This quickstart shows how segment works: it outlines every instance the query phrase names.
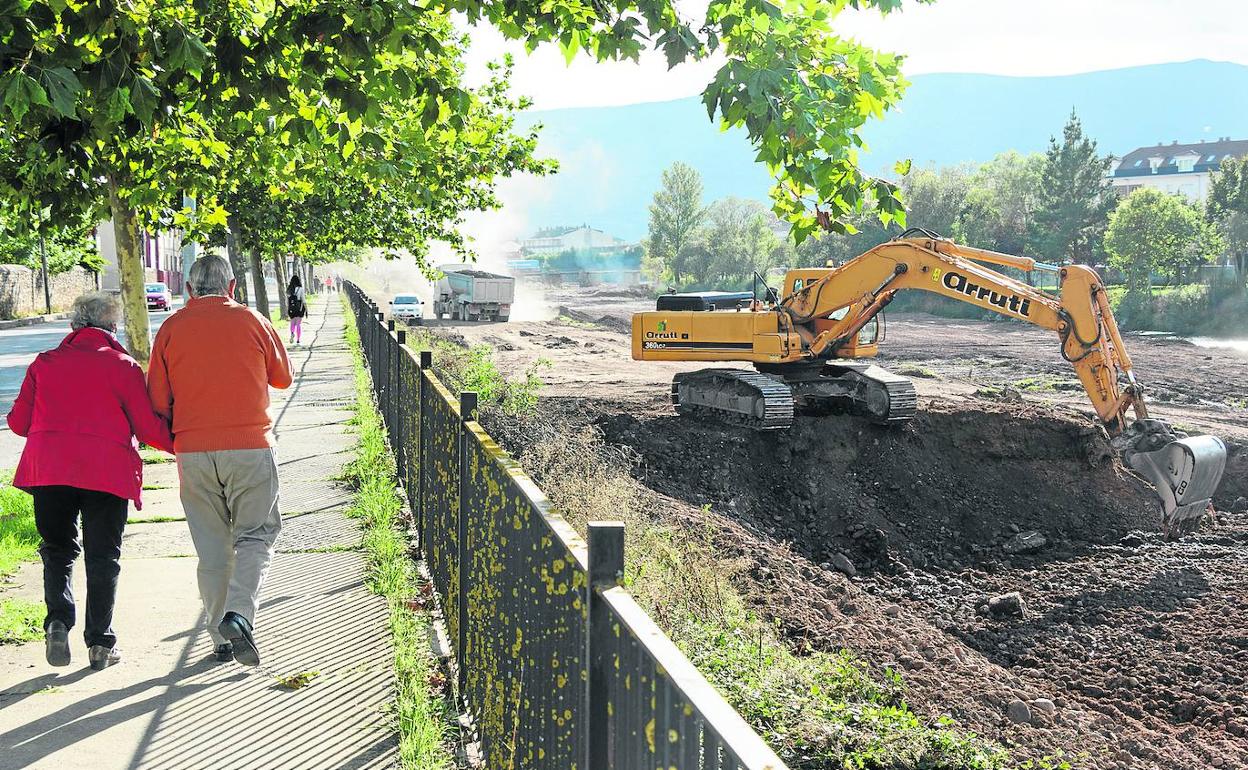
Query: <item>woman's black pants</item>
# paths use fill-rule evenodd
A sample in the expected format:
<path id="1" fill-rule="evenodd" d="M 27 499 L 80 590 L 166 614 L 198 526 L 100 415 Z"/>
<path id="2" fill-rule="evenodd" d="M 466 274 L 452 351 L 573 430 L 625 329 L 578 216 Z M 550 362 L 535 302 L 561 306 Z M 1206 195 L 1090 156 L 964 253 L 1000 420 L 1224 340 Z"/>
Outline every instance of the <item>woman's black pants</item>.
<path id="1" fill-rule="evenodd" d="M 76 614 L 72 586 L 73 564 L 80 551 L 85 551 L 87 590 L 84 637 L 88 647 L 99 645 L 111 649 L 116 643 L 112 622 L 120 564 L 122 536 L 128 513 L 128 501 L 112 494 L 66 486 L 47 486 L 32 488 L 36 525 L 43 542 L 40 549 L 44 570 L 44 593 L 47 612 L 44 628 L 52 621 L 61 621 L 68 628 L 74 628 Z M 78 538 L 78 521 L 81 513 L 82 548 Z"/>

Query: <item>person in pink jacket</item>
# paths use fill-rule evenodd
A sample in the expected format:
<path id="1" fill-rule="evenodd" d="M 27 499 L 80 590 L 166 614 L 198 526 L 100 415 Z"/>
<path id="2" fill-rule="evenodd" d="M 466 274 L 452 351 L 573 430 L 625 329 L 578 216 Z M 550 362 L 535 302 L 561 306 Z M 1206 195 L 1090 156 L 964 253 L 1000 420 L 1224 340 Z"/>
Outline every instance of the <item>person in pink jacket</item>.
<path id="1" fill-rule="evenodd" d="M 87 580 L 87 594 L 84 635 L 91 667 L 98 670 L 121 660 L 111 622 L 120 567 L 122 537 L 130 499 L 141 509 L 142 464 L 136 439 L 172 454 L 173 441 L 168 424 L 154 410 L 148 396 L 143 371 L 115 337 L 120 310 L 113 296 L 95 291 L 74 301 L 71 323 L 73 331 L 54 349 L 40 354 L 30 366 L 6 422 L 14 433 L 27 439 L 12 485 L 32 494 L 44 573 L 46 655 L 51 666 L 70 664 L 69 630 L 75 625 L 75 607 L 71 584 L 72 566 L 80 551 L 77 528 L 80 513 Z"/>

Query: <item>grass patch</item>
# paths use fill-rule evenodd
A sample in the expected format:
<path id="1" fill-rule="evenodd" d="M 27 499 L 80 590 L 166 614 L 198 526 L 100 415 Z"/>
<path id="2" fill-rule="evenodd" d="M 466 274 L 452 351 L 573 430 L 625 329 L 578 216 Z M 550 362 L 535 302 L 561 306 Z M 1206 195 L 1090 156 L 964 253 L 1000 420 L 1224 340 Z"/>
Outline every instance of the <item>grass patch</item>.
<path id="1" fill-rule="evenodd" d="M 168 464 L 176 462 L 175 458 L 162 452 L 155 450 L 141 450 L 140 454 L 143 464 L 148 465 Z"/>
<path id="2" fill-rule="evenodd" d="M 0 483 L 0 577 L 11 574 L 21 562 L 34 560 L 37 556 L 40 539 L 34 522 L 33 501 L 30 495 L 11 486 L 12 471 L 6 471 L 3 476 L 4 481 Z"/>
<path id="3" fill-rule="evenodd" d="M 349 465 L 345 478 L 357 492 L 348 515 L 359 519 L 364 529 L 363 545 L 368 554 L 367 584 L 373 592 L 386 598 L 389 609 L 389 626 L 393 639 L 396 688 L 395 710 L 400 734 L 400 759 L 404 770 L 428 770 L 453 766 L 448 741 L 451 719 L 443 694 L 434 691 L 440 678 L 430 648 L 431 629 L 428 615 L 414 609 L 425 589 L 409 553 L 408 538 L 401 528 L 402 504 L 396 493 L 397 481 L 394 464 L 384 439 L 384 431 L 372 398 L 370 379 L 361 359 L 358 335 L 348 310 L 346 336 L 353 358 L 357 400 L 355 422 L 359 436 L 356 459 Z"/>
<path id="4" fill-rule="evenodd" d="M 592 322 L 577 319 L 567 315 L 559 315 L 555 320 L 556 324 L 575 328 L 588 329 L 596 329 L 601 328 L 599 324 Z"/>
<path id="5" fill-rule="evenodd" d="M 153 491 L 171 489 L 168 485 L 153 484 L 149 483 L 144 483 L 141 488 L 142 490 L 147 491 Z"/>
<path id="6" fill-rule="evenodd" d="M 0 644 L 19 644 L 43 638 L 42 624 L 46 613 L 43 604 L 17 599 L 0 599 Z"/>
<path id="7" fill-rule="evenodd" d="M 428 350 L 432 352 L 434 371 L 442 382 L 456 395 L 462 390 L 477 392 L 483 422 L 488 423 L 489 414 L 501 414 L 514 417 L 531 415 L 535 412 L 540 393 L 544 385 L 540 373 L 553 365 L 549 359 L 540 358 L 533 362 L 517 377 L 508 380 L 493 361 L 493 349 L 488 345 L 482 344 L 468 347 L 424 328 L 412 328 L 408 337 L 408 346 L 414 350 Z"/>
<path id="8" fill-rule="evenodd" d="M 933 370 L 913 362 L 906 362 L 901 364 L 893 370 L 899 375 L 931 379 L 936 379 L 939 375 Z"/>

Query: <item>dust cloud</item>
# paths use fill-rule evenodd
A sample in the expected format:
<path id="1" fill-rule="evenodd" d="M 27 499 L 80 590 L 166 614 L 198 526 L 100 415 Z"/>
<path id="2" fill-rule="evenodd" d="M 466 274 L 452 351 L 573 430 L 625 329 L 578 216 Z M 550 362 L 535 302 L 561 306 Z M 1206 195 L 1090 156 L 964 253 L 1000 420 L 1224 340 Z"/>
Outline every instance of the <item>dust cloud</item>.
<path id="1" fill-rule="evenodd" d="M 497 195 L 503 206 L 493 211 L 467 213 L 460 228 L 478 259 L 467 267 L 504 275 L 512 275 L 506 260 L 519 251 L 518 241 L 530 235 L 537 227 L 529 221 L 528 207 L 544 193 L 536 178 L 525 176 L 501 180 Z M 360 264 L 337 263 L 329 267 L 368 291 L 381 304 L 387 304 L 396 293 L 414 293 L 421 297 L 429 310 L 437 294 L 438 269 L 466 266 L 453 252 L 448 244 L 437 242 L 432 245 L 426 260 L 431 274 L 424 273 L 413 255 L 406 253 L 399 259 L 387 259 L 378 255 L 365 258 Z M 557 317 L 557 306 L 548 301 L 543 285 L 517 279 L 511 321 L 544 321 Z"/>

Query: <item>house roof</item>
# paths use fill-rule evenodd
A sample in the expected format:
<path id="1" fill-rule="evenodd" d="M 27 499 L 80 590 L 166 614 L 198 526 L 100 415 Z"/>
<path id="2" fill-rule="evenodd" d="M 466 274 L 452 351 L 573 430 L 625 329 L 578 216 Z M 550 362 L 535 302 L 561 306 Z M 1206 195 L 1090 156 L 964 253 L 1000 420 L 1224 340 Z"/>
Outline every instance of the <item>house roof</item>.
<path id="1" fill-rule="evenodd" d="M 1226 157 L 1240 158 L 1248 155 L 1248 139 L 1232 141 L 1228 138 L 1216 141 L 1185 144 L 1172 143 L 1138 148 L 1124 156 L 1113 174 L 1114 177 L 1146 176 L 1179 173 L 1176 158 L 1186 156 L 1199 156 L 1192 172 L 1216 171 Z M 1150 158 L 1159 157 L 1163 159 L 1155 173 L 1152 169 Z"/>

